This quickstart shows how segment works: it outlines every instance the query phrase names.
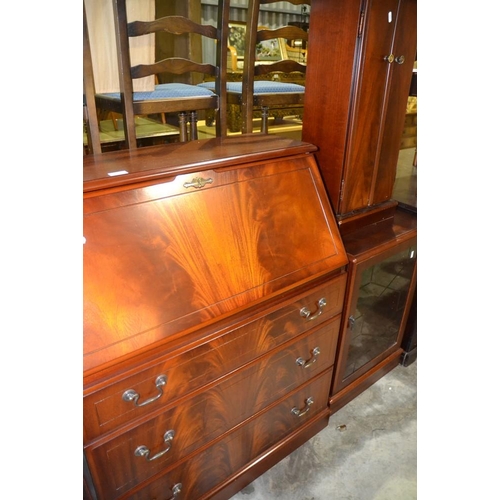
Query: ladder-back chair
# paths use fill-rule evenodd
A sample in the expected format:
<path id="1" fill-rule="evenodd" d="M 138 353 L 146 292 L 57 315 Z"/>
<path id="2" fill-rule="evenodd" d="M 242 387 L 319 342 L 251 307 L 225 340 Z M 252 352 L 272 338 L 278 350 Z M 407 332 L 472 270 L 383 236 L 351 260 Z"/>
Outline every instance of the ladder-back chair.
<path id="1" fill-rule="evenodd" d="M 308 39 L 308 32 L 296 26 L 285 26 L 274 29 L 268 29 L 259 25 L 260 5 L 278 3 L 277 0 L 249 0 L 246 27 L 243 69 L 243 82 L 227 82 L 227 94 L 228 104 L 241 106 L 242 118 L 242 133 L 253 133 L 253 117 L 255 108 L 262 112 L 261 132 L 268 133 L 268 115 L 271 108 L 288 109 L 297 109 L 303 105 L 304 99 L 305 86 L 300 84 L 281 81 L 282 78 L 295 72 L 301 74 L 301 79 L 305 81 L 306 62 L 301 62 L 295 57 L 291 60 L 285 49 L 287 40 L 300 40 L 305 43 Z M 276 58 L 271 55 L 270 61 L 258 56 L 272 46 L 276 50 L 281 47 L 280 56 Z M 296 5 L 310 5 L 312 0 L 281 0 Z M 264 77 L 273 73 L 273 79 L 256 80 L 256 77 Z M 204 88 L 213 88 L 213 84 L 203 83 Z"/>
<path id="2" fill-rule="evenodd" d="M 217 27 L 197 23 L 184 16 L 171 15 L 150 21 L 127 21 L 126 0 L 113 0 L 120 80 L 120 92 L 101 94 L 96 95 L 98 109 L 117 112 L 123 115 L 126 142 L 129 148 L 137 148 L 134 116 L 177 112 L 179 119 L 180 142 L 197 139 L 197 110 L 216 110 L 216 135 L 226 135 L 226 82 L 227 60 L 226 51 L 229 17 L 229 0 L 219 0 Z M 195 34 L 215 40 L 217 47 L 215 64 L 203 63 L 180 57 L 170 57 L 154 63 L 131 65 L 131 59 L 129 38 L 158 33 L 163 31 L 176 35 Z M 179 83 L 166 83 L 156 84 L 151 92 L 133 92 L 133 80 L 162 73 L 174 75 L 182 75 L 196 72 L 214 77 L 214 89 L 210 90 L 193 84 Z M 188 137 L 187 121 L 190 121 L 190 132 Z"/>

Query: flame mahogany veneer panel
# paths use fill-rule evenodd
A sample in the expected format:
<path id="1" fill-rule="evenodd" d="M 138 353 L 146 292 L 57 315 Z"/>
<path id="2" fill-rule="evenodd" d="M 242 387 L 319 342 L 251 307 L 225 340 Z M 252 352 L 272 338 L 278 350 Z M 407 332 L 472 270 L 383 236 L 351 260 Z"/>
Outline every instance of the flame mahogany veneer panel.
<path id="1" fill-rule="evenodd" d="M 190 174 L 178 176 L 167 182 L 84 200 L 84 368 L 89 369 L 166 338 L 175 336 L 310 278 L 345 264 L 346 260 L 337 230 L 323 199 L 318 196 L 319 181 L 313 156 L 305 155 L 300 158 L 278 160 L 255 166 L 223 171 L 200 171 L 198 176 L 211 181 L 201 189 L 182 187 L 196 176 Z"/>

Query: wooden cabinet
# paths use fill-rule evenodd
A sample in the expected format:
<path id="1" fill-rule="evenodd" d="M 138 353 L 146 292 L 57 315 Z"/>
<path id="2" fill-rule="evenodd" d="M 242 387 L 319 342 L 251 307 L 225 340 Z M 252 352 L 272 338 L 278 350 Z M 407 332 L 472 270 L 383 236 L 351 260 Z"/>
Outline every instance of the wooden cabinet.
<path id="1" fill-rule="evenodd" d="M 409 89 L 416 52 L 416 0 L 340 0 L 333 2 L 326 0 L 315 0 L 311 8 L 303 134 L 303 139 L 318 145 L 317 159 L 334 209 L 339 220 L 370 209 L 390 204 L 395 177 Z"/>
<path id="2" fill-rule="evenodd" d="M 311 6 L 303 133 L 303 139 L 319 146 L 316 155 L 321 173 L 338 221 L 342 238 L 349 258 L 348 283 L 330 404 L 333 413 L 398 364 L 402 353 L 401 343 L 415 286 L 416 244 L 416 213 L 406 212 L 392 197 L 406 113 L 406 108 L 416 52 L 416 0 L 315 0 Z M 385 288 L 376 281 L 381 276 L 404 288 Z M 396 266 L 409 275 L 404 277 L 388 272 Z M 383 292 L 380 297 L 366 292 L 377 288 Z M 396 307 L 391 301 L 397 297 L 399 301 Z"/>
<path id="3" fill-rule="evenodd" d="M 416 287 L 417 237 L 416 218 L 414 214 L 398 208 L 393 218 L 382 222 L 376 222 L 342 236 L 349 259 L 349 268 L 345 307 L 342 322 L 338 353 L 332 390 L 331 408 L 334 412 L 361 392 L 399 363 L 403 353 L 402 342 Z"/>
<path id="4" fill-rule="evenodd" d="M 86 498 L 112 499 L 228 498 L 328 424 L 329 398 L 345 295 L 347 256 L 313 154 L 314 146 L 272 136 L 255 135 L 138 149 L 84 158 L 84 443 Z"/>

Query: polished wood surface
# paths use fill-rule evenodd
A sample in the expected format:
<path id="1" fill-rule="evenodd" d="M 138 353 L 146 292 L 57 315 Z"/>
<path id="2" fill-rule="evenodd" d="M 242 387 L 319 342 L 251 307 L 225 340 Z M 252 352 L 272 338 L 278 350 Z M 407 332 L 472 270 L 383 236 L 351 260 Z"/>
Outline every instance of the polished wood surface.
<path id="1" fill-rule="evenodd" d="M 294 156 L 294 155 L 314 152 L 318 149 L 309 143 L 300 142 L 278 136 L 262 135 L 237 136 L 189 142 L 185 144 L 172 144 L 146 148 L 138 150 L 125 150 L 104 155 L 91 155 L 83 159 L 83 191 L 86 197 L 94 196 L 90 193 L 107 188 L 114 190 L 120 186 L 133 185 L 142 182 L 154 182 L 160 179 L 168 179 L 180 174 L 187 174 L 210 168 L 222 168 L 277 158 Z M 127 171 L 127 175 L 116 176 L 112 173 Z"/>
<path id="2" fill-rule="evenodd" d="M 403 64 L 393 63 L 390 85 L 387 91 L 390 97 L 386 101 L 385 117 L 380 140 L 377 175 L 373 188 L 373 206 L 392 197 L 393 189 L 396 175 L 400 144 L 405 122 L 408 97 L 408 89 L 411 85 L 413 73 L 413 65 L 417 49 L 417 0 L 400 0 L 396 30 L 392 52 L 396 57 L 406 56 Z"/>
<path id="3" fill-rule="evenodd" d="M 337 216 L 351 214 L 390 200 L 397 168 L 397 160 L 416 48 L 416 0 L 383 0 L 362 2 L 317 0 L 312 5 L 310 20 L 310 36 L 308 48 L 308 69 L 303 132 L 304 140 L 311 141 L 319 147 L 317 156 L 324 180 Z M 329 125 L 321 126 L 322 114 Z M 327 65 L 320 63 L 327 60 Z"/>
<path id="4" fill-rule="evenodd" d="M 308 423 L 317 419 L 323 420 L 328 399 L 328 388 L 332 370 L 328 370 L 285 398 L 280 399 L 267 411 L 258 413 L 252 420 L 228 434 L 222 435 L 220 440 L 209 447 L 202 449 L 200 453 L 181 462 L 177 467 L 167 470 L 159 480 L 150 482 L 140 489 L 133 490 L 126 498 L 133 500 L 168 499 L 172 496 L 171 489 L 175 484 L 182 484 L 182 497 L 200 500 L 212 498 L 224 481 L 235 473 L 241 474 L 246 466 L 268 450 L 290 436 L 300 427 L 306 427 Z M 312 397 L 314 401 L 309 412 L 301 418 L 291 413 L 292 408 L 303 408 L 305 400 Z M 226 499 L 230 496 L 227 491 L 219 494 L 214 498 Z"/>
<path id="5" fill-rule="evenodd" d="M 395 243 L 403 242 L 415 237 L 417 233 L 417 218 L 414 213 L 401 209 L 397 209 L 393 217 L 386 220 L 361 227 L 356 231 L 343 234 L 343 240 L 346 250 L 353 258 L 358 260 L 362 257 L 364 258 L 370 255 L 375 255 L 394 244 Z"/>
<path id="6" fill-rule="evenodd" d="M 383 12 L 398 0 L 314 1 L 310 22 L 308 73 L 303 143 L 260 134 L 252 134 L 84 157 L 84 414 L 85 494 L 95 500 L 129 499 L 169 500 L 175 495 L 192 500 L 225 500 L 327 425 L 330 413 L 337 410 L 398 364 L 402 351 L 400 338 L 347 381 L 343 377 L 349 338 L 347 330 L 350 312 L 356 300 L 356 273 L 367 263 L 416 242 L 416 215 L 399 210 L 386 196 L 391 173 L 389 151 L 397 123 L 388 121 L 398 104 L 378 101 L 377 90 L 366 86 L 370 76 L 385 75 L 399 89 L 405 79 L 396 73 L 406 65 L 381 66 L 374 43 L 392 38 L 383 27 Z M 396 19 L 413 22 L 412 0 L 402 0 Z M 134 453 L 140 444 L 149 447 L 152 462 Z M 137 391 L 139 406 L 123 397 L 129 390 Z M 166 383 L 159 391 L 156 380 L 164 374 Z M 407 301 L 412 301 L 415 285 L 415 272 Z M 306 369 L 296 360 L 315 359 Z M 396 30 L 393 51 L 404 34 Z M 175 430 L 171 442 L 164 439 L 167 430 Z M 401 324 L 402 332 L 410 309 L 406 307 Z"/>
<path id="7" fill-rule="evenodd" d="M 344 404 L 377 379 L 377 370 L 384 372 L 389 357 L 392 361 L 397 353 L 398 359 L 402 351 L 401 346 L 416 287 L 417 267 L 416 247 L 417 239 L 417 218 L 415 214 L 398 208 L 393 218 L 369 225 L 345 235 L 343 239 L 350 263 L 339 346 L 332 389 L 332 396 Z"/>
<path id="8" fill-rule="evenodd" d="M 335 213 L 339 214 L 342 177 L 346 138 L 348 130 L 351 95 L 352 76 L 355 66 L 358 27 L 363 0 L 314 0 L 311 5 L 308 48 L 308 71 L 306 77 L 306 88 L 302 136 L 304 141 L 310 142 L 321 147 L 316 155 Z"/>
<path id="9" fill-rule="evenodd" d="M 182 175 L 154 185 L 84 199 L 84 316 L 86 327 L 84 335 L 84 368 L 88 369 L 168 338 L 263 298 L 314 275 L 318 276 L 345 264 L 340 242 L 334 238 L 335 222 L 328 214 L 328 205 L 316 195 L 321 183 L 312 155 L 275 160 L 252 167 L 218 170 L 215 164 L 211 170 Z M 212 180 L 202 189 L 183 186 L 198 177 Z"/>
<path id="10" fill-rule="evenodd" d="M 110 380 L 103 384 L 88 384 L 85 390 L 84 402 L 85 426 L 85 443 L 90 443 L 96 438 L 115 429 L 119 426 L 144 417 L 176 402 L 180 396 L 185 397 L 207 384 L 212 383 L 244 364 L 254 361 L 258 357 L 291 341 L 311 328 L 311 324 L 300 315 L 300 310 L 304 307 L 314 310 L 319 299 L 326 298 L 327 305 L 321 315 L 312 323 L 315 329 L 325 322 L 330 322 L 320 333 L 327 331 L 333 340 L 340 321 L 339 315 L 342 309 L 347 274 L 342 274 L 326 284 L 295 296 L 295 300 L 289 299 L 280 301 L 282 307 L 275 307 L 271 312 L 261 315 L 231 329 L 222 329 L 201 344 L 197 344 L 188 350 L 183 347 L 169 350 L 164 355 L 156 354 L 153 362 L 142 366 L 140 371 L 134 370 L 122 374 L 117 382 Z M 159 395 L 154 381 L 163 374 L 167 379 L 167 383 L 162 389 L 162 396 L 152 403 L 143 407 L 137 407 L 130 401 L 124 401 L 122 396 L 126 390 L 133 389 L 140 395 L 140 402 Z"/>
<path id="11" fill-rule="evenodd" d="M 347 257 L 313 154 L 316 148 L 310 144 L 258 134 L 243 137 L 202 141 L 102 154 L 84 158 L 84 447 L 88 472 L 85 476 L 86 494 L 97 500 L 132 498 L 169 498 L 181 489 L 184 499 L 228 498 L 235 484 L 243 485 L 307 439 L 327 424 L 329 391 L 335 361 L 345 295 Z"/>
<path id="12" fill-rule="evenodd" d="M 323 328 L 280 349 L 276 350 L 211 387 L 190 397 L 188 401 L 177 403 L 163 413 L 119 435 L 86 449 L 88 458 L 94 470 L 109 470 L 112 477 L 99 486 L 103 497 L 109 499 L 115 498 L 135 485 L 170 466 L 257 413 L 324 370 L 328 368 L 335 354 L 338 333 L 338 329 Z M 163 436 L 169 430 L 175 431 L 168 452 L 162 457 L 150 462 L 135 456 L 134 451 L 140 445 L 146 445 L 151 451 L 152 456 L 167 448 Z M 305 369 L 295 362 L 300 357 L 309 360 L 315 347 L 321 350 L 316 362 Z M 205 367 L 199 365 L 194 367 L 195 375 Z M 226 358 L 217 361 L 224 364 Z M 208 357 L 205 364 L 210 365 Z"/>

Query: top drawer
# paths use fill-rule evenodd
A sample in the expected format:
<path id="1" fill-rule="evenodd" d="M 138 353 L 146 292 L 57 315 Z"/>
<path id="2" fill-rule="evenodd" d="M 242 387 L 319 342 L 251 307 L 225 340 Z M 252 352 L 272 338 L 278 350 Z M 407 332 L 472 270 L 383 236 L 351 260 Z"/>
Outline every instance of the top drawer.
<path id="1" fill-rule="evenodd" d="M 97 437 L 113 430 L 122 425 L 152 413 L 168 405 L 173 404 L 180 398 L 225 375 L 316 326 L 321 324 L 339 314 L 342 310 L 347 274 L 343 274 L 328 283 L 309 290 L 290 300 L 281 307 L 266 312 L 231 330 L 224 332 L 216 338 L 205 343 L 184 351 L 163 356 L 157 363 L 120 380 L 95 390 L 88 389 L 84 399 L 84 430 L 86 443 Z"/>

